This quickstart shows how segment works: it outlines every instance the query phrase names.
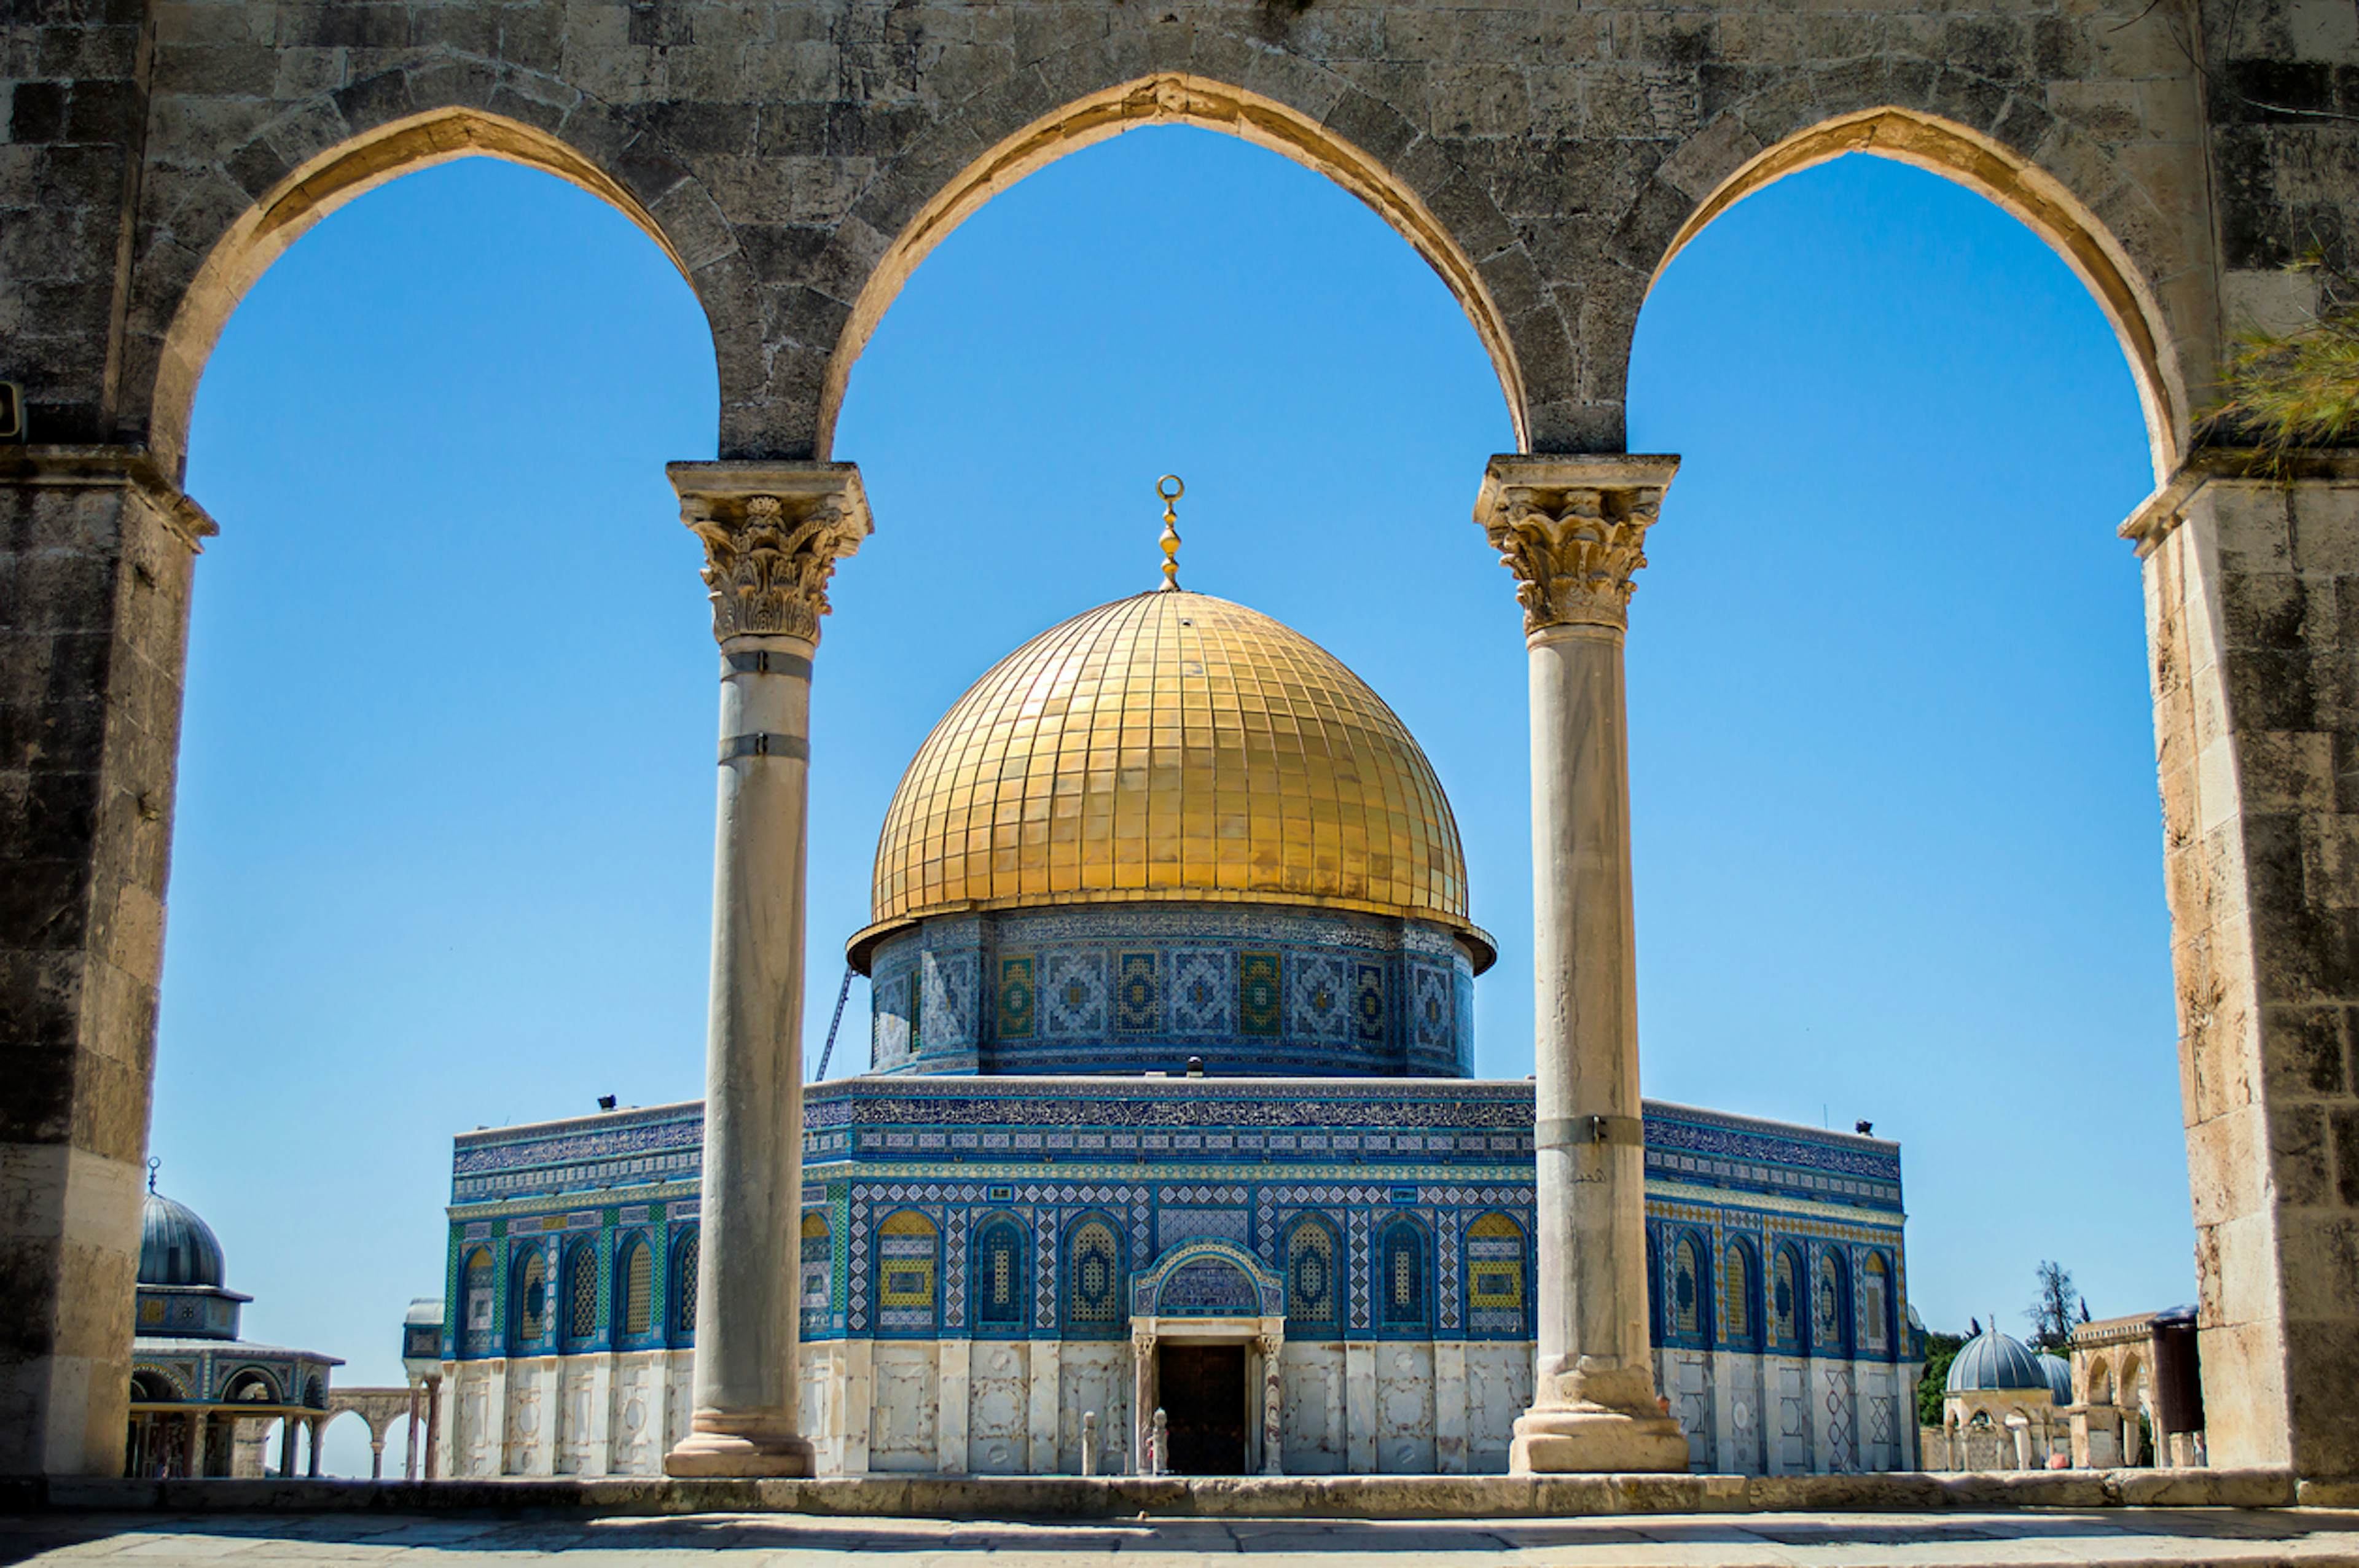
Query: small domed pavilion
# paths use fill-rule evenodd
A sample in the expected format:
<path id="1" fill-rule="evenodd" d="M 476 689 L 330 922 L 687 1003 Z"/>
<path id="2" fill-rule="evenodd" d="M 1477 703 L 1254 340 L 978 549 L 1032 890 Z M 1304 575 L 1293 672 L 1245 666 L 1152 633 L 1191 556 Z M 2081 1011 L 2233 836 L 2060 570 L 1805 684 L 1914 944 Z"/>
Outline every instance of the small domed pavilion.
<path id="1" fill-rule="evenodd" d="M 2070 1442 L 2062 1408 L 2072 1402 L 2070 1362 L 2036 1350 L 1993 1327 L 1970 1338 L 1951 1361 L 1944 1389 L 1944 1423 L 1951 1469 L 2009 1469 L 2045 1465 L 2048 1454 L 2060 1451 Z M 2019 1446 L 2009 1434 L 2021 1430 L 2025 1440 Z"/>
<path id="2" fill-rule="evenodd" d="M 223 1251 L 213 1231 L 190 1207 L 155 1191 L 154 1162 L 145 1201 L 137 1281 L 125 1475 L 143 1477 L 227 1476 L 236 1472 L 240 1443 L 261 1444 L 267 1422 L 284 1420 L 279 1474 L 292 1473 L 298 1426 L 310 1431 L 310 1474 L 319 1475 L 321 1433 L 327 1420 L 329 1379 L 341 1359 L 310 1351 L 253 1344 L 238 1338 L 241 1308 L 253 1298 L 226 1288 Z"/>

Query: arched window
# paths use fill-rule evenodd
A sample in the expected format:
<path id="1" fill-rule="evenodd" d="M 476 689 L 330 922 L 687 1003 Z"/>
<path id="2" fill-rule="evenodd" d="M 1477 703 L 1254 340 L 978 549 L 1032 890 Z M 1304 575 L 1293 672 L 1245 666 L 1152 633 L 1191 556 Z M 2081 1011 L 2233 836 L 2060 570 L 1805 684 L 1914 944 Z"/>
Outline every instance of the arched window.
<path id="1" fill-rule="evenodd" d="M 577 1242 L 567 1258 L 564 1335 L 569 1344 L 582 1344 L 594 1336 L 598 1326 L 598 1286 L 596 1249 L 593 1242 Z"/>
<path id="2" fill-rule="evenodd" d="M 1893 1337 L 1889 1306 L 1893 1298 L 1888 1264 L 1880 1251 L 1868 1253 L 1861 1271 L 1860 1317 L 1864 1353 L 1879 1357 L 1890 1352 Z"/>
<path id="3" fill-rule="evenodd" d="M 815 1337 L 830 1329 L 832 1305 L 832 1229 L 823 1211 L 809 1208 L 802 1217 L 800 1246 L 800 1306 L 802 1328 L 805 1337 Z"/>
<path id="4" fill-rule="evenodd" d="M 1398 1217 L 1383 1230 L 1377 1251 L 1379 1316 L 1379 1333 L 1395 1336 L 1425 1337 L 1430 1331 L 1430 1277 L 1424 1230 L 1413 1221 Z"/>
<path id="5" fill-rule="evenodd" d="M 1799 1258 L 1792 1246 L 1780 1246 L 1776 1252 L 1770 1291 L 1769 1314 L 1772 1347 L 1788 1354 L 1799 1353 L 1802 1348 L 1803 1302 L 1801 1296 L 1803 1275 Z"/>
<path id="6" fill-rule="evenodd" d="M 1093 1217 L 1075 1227 L 1067 1246 L 1066 1314 L 1069 1330 L 1081 1335 L 1113 1337 L 1126 1332 L 1128 1315 L 1119 1237 L 1107 1221 Z"/>
<path id="7" fill-rule="evenodd" d="M 1337 1241 L 1333 1228 L 1320 1217 L 1305 1216 L 1298 1219 L 1288 1232 L 1286 1249 L 1288 1331 L 1307 1338 L 1334 1338 L 1338 1328 Z"/>
<path id="8" fill-rule="evenodd" d="M 1812 1290 L 1811 1353 L 1831 1357 L 1846 1357 L 1850 1355 L 1852 1307 L 1843 1262 L 1840 1251 L 1831 1247 L 1821 1254 Z"/>
<path id="9" fill-rule="evenodd" d="M 933 1222 L 922 1214 L 904 1209 L 888 1217 L 879 1228 L 875 1273 L 876 1321 L 880 1332 L 890 1334 L 930 1334 L 935 1330 L 938 1296 L 938 1231 Z"/>
<path id="10" fill-rule="evenodd" d="M 646 1336 L 652 1329 L 652 1250 L 644 1238 L 635 1234 L 625 1241 L 617 1271 L 617 1308 L 615 1316 L 624 1336 Z"/>
<path id="11" fill-rule="evenodd" d="M 699 1298 L 700 1231 L 692 1228 L 674 1247 L 670 1281 L 670 1310 L 668 1325 L 669 1344 L 678 1347 L 693 1345 Z"/>
<path id="12" fill-rule="evenodd" d="M 978 1270 L 971 1288 L 978 1326 L 985 1329 L 1020 1332 L 1027 1322 L 1025 1261 L 1028 1248 L 1023 1229 L 1013 1217 L 1001 1216 L 985 1222 L 973 1253 Z"/>
<path id="13" fill-rule="evenodd" d="M 1527 1336 L 1526 1244 L 1522 1227 L 1506 1215 L 1494 1212 L 1479 1217 L 1466 1228 L 1464 1245 L 1467 1276 L 1468 1330 L 1473 1334 L 1521 1339 Z"/>
<path id="14" fill-rule="evenodd" d="M 1680 1237 L 1673 1248 L 1669 1317 L 1673 1335 L 1690 1339 L 1702 1338 L 1708 1320 L 1706 1311 L 1710 1282 L 1703 1249 L 1695 1237 L 1691 1234 Z"/>
<path id="15" fill-rule="evenodd" d="M 549 1300 L 547 1256 L 537 1244 L 519 1257 L 514 1267 L 516 1295 L 511 1319 L 510 1346 L 512 1350 L 524 1350 L 536 1345 L 543 1338 L 548 1327 Z"/>
<path id="16" fill-rule="evenodd" d="M 468 1257 L 463 1269 L 464 1333 L 462 1347 L 471 1354 L 482 1354 L 489 1350 L 491 1337 L 495 1328 L 495 1299 L 494 1259 L 488 1248 L 478 1247 Z"/>
<path id="17" fill-rule="evenodd" d="M 1658 1346 L 1664 1342 L 1664 1311 L 1665 1280 L 1659 1235 L 1654 1226 L 1650 1225 L 1646 1228 L 1647 1247 L 1647 1294 L 1649 1345 Z"/>
<path id="18" fill-rule="evenodd" d="M 1721 1321 L 1723 1343 L 1734 1347 L 1758 1349 L 1760 1323 L 1754 1301 L 1756 1273 L 1749 1247 L 1741 1239 L 1732 1239 L 1724 1249 L 1721 1289 Z"/>

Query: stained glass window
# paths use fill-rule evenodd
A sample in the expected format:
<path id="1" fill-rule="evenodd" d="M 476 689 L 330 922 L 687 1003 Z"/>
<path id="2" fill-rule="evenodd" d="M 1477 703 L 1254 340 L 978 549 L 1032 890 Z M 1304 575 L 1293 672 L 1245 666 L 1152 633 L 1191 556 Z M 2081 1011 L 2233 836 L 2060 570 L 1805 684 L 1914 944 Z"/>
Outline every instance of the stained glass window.
<path id="1" fill-rule="evenodd" d="M 876 1265 L 877 1323 L 884 1331 L 902 1333 L 929 1332 L 935 1327 L 939 1237 L 935 1224 L 923 1214 L 905 1209 L 887 1217 L 879 1228 Z"/>
<path id="2" fill-rule="evenodd" d="M 490 1332 L 494 1326 L 495 1306 L 493 1284 L 493 1259 L 488 1249 L 479 1248 L 471 1254 L 465 1265 L 465 1325 L 470 1332 Z"/>
<path id="3" fill-rule="evenodd" d="M 800 1306 L 804 1333 L 813 1336 L 828 1328 L 832 1307 L 832 1230 L 824 1214 L 811 1209 L 803 1216 L 800 1242 Z"/>
<path id="4" fill-rule="evenodd" d="M 652 1251 L 643 1238 L 634 1237 L 625 1243 L 624 1261 L 621 1270 L 621 1321 L 625 1335 L 646 1335 L 652 1326 Z"/>
<path id="5" fill-rule="evenodd" d="M 549 1300 L 546 1256 L 537 1245 L 521 1258 L 517 1270 L 517 1300 L 513 1336 L 514 1342 L 520 1346 L 537 1343 L 546 1332 Z"/>
<path id="6" fill-rule="evenodd" d="M 1404 1331 L 1422 1328 L 1428 1322 L 1424 1233 L 1413 1223 L 1398 1220 L 1384 1232 L 1379 1261 L 1382 1325 L 1388 1330 Z"/>
<path id="7" fill-rule="evenodd" d="M 1068 1249 L 1068 1319 L 1076 1325 L 1103 1329 L 1125 1324 L 1128 1316 L 1123 1299 L 1123 1279 L 1118 1239 L 1111 1226 L 1093 1218 L 1075 1227 Z"/>
<path id="8" fill-rule="evenodd" d="M 1525 1238 L 1521 1227 L 1506 1215 L 1494 1213 L 1481 1216 L 1467 1227 L 1464 1245 L 1467 1259 L 1469 1329 L 1475 1333 L 1520 1338 L 1526 1328 Z"/>
<path id="9" fill-rule="evenodd" d="M 978 1324 L 990 1328 L 1021 1328 L 1026 1319 L 1022 1262 L 1027 1245 L 1016 1221 L 999 1217 L 985 1224 L 975 1253 L 980 1270 L 973 1289 Z"/>
<path id="10" fill-rule="evenodd" d="M 597 1325 L 597 1263 L 595 1247 L 587 1243 L 576 1246 L 570 1258 L 567 1296 L 567 1336 L 573 1339 L 585 1339 L 594 1335 Z"/>
<path id="11" fill-rule="evenodd" d="M 692 1230 L 675 1250 L 672 1281 L 673 1309 L 669 1324 L 671 1342 L 679 1346 L 693 1343 L 700 1289 L 700 1234 Z"/>
<path id="12" fill-rule="evenodd" d="M 1682 1238 L 1674 1247 L 1671 1287 L 1672 1329 L 1675 1334 L 1694 1336 L 1700 1333 L 1702 1271 L 1696 1245 L 1692 1238 Z"/>
<path id="13" fill-rule="evenodd" d="M 1288 1323 L 1300 1328 L 1333 1330 L 1337 1320 L 1334 1233 L 1321 1221 L 1307 1218 L 1297 1223 L 1288 1235 L 1287 1259 Z"/>
<path id="14" fill-rule="evenodd" d="M 1752 1283 L 1748 1257 L 1742 1243 L 1731 1241 L 1724 1250 L 1722 1289 L 1722 1321 L 1723 1340 L 1733 1345 L 1750 1345 L 1755 1332 L 1750 1297 Z"/>
<path id="15" fill-rule="evenodd" d="M 1887 1314 L 1890 1296 L 1888 1267 L 1880 1253 L 1870 1253 L 1862 1269 L 1860 1310 L 1865 1347 L 1869 1352 L 1880 1355 L 1888 1349 L 1890 1337 Z"/>
<path id="16" fill-rule="evenodd" d="M 1792 1350 L 1799 1347 L 1800 1273 L 1794 1252 L 1790 1248 L 1782 1248 L 1777 1252 L 1771 1292 L 1770 1314 L 1774 1342 L 1779 1348 Z"/>
<path id="17" fill-rule="evenodd" d="M 1848 1293 L 1843 1288 L 1843 1266 L 1839 1255 L 1831 1250 L 1821 1257 L 1813 1292 L 1813 1349 L 1816 1354 L 1839 1357 L 1848 1353 Z"/>

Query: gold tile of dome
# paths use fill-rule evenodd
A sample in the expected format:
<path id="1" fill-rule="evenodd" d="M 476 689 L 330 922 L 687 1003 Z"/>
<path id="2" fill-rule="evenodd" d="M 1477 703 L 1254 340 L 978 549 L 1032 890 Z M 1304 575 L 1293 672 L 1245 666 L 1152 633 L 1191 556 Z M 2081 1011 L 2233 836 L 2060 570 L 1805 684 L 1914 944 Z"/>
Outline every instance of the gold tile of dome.
<path id="1" fill-rule="evenodd" d="M 1136 899 L 1315 903 L 1430 919 L 1468 934 L 1485 965 L 1490 943 L 1468 924 L 1462 847 L 1430 763 L 1391 710 L 1336 658 L 1294 631 L 1246 607 L 1191 592 L 1149 592 L 1093 610 L 1032 639 L 974 684 L 923 743 L 887 810 L 874 876 L 872 925 L 853 940 L 856 954 L 888 929 L 937 912 Z"/>

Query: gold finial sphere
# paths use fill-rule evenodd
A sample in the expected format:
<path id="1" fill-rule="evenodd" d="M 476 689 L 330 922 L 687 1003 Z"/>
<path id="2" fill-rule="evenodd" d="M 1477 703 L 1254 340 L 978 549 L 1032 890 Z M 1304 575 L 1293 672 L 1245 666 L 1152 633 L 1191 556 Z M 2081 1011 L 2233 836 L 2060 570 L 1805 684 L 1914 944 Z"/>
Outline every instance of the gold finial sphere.
<path id="1" fill-rule="evenodd" d="M 1160 546 L 1165 557 L 1162 567 L 1163 580 L 1159 591 L 1176 591 L 1179 588 L 1176 557 L 1181 541 L 1176 527 L 1176 502 L 1185 494 L 1184 482 L 1175 474 L 1165 474 L 1157 481 L 1156 492 L 1165 504 Z"/>

